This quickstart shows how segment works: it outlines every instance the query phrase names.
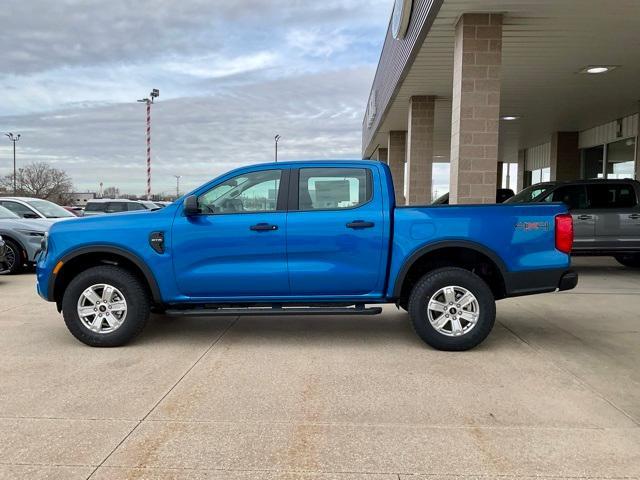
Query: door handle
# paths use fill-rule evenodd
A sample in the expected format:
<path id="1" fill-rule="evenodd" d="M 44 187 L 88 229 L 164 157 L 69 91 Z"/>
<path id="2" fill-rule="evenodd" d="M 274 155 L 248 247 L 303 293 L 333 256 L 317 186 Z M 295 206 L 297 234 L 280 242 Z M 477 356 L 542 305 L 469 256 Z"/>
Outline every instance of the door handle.
<path id="1" fill-rule="evenodd" d="M 593 218 L 593 216 L 591 215 L 579 215 L 577 218 L 580 220 L 589 220 Z"/>
<path id="2" fill-rule="evenodd" d="M 258 223 L 258 224 L 250 226 L 250 230 L 255 231 L 273 231 L 278 229 L 278 226 L 276 225 L 265 223 Z"/>
<path id="3" fill-rule="evenodd" d="M 640 214 L 637 214 L 633 213 L 635 214 L 631 214 L 630 213 L 629 218 L 634 219 L 640 219 Z"/>
<path id="4" fill-rule="evenodd" d="M 375 226 L 375 223 L 361 220 L 356 220 L 345 225 L 349 228 L 356 229 L 371 228 Z"/>

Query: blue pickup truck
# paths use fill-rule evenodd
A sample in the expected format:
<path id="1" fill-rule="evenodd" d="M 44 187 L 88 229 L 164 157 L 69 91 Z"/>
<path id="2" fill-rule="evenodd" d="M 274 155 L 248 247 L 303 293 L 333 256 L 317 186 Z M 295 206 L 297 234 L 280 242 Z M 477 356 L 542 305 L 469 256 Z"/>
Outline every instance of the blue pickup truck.
<path id="1" fill-rule="evenodd" d="M 209 182 L 160 211 L 134 212 L 55 223 L 43 243 L 37 267 L 38 294 L 57 305 L 71 334 L 90 346 L 122 346 L 143 330 L 151 311 L 183 316 L 258 315 L 369 315 L 381 313 L 380 304 L 392 303 L 408 311 L 415 330 L 426 343 L 441 350 L 467 350 L 485 340 L 495 321 L 495 299 L 570 289 L 577 285 L 577 275 L 569 268 L 574 226 L 564 204 L 413 206 L 397 208 L 390 170 L 385 164 L 367 161 L 311 161 L 254 165 L 238 169 Z"/>

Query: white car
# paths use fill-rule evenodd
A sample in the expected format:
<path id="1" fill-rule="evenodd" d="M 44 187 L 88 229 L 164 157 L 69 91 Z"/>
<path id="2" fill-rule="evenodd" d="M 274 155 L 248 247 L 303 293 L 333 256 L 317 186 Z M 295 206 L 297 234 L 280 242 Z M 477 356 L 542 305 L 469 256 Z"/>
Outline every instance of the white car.
<path id="1" fill-rule="evenodd" d="M 159 208 L 154 202 L 141 200 L 117 199 L 94 199 L 88 201 L 85 207 L 84 216 L 90 216 L 133 211 L 154 210 L 158 210 Z"/>
<path id="2" fill-rule="evenodd" d="M 68 211 L 62 207 L 50 201 L 35 198 L 25 197 L 0 197 L 0 205 L 14 213 L 21 218 L 30 219 L 51 219 L 76 218 L 74 214 Z"/>
<path id="3" fill-rule="evenodd" d="M 31 265 L 35 262 L 37 253 L 41 247 L 41 243 L 52 224 L 61 220 L 40 218 L 36 219 L 22 218 L 0 205 L 0 232 L 4 245 L 4 258 L 0 258 L 0 273 L 17 273 L 21 271 L 25 265 Z"/>

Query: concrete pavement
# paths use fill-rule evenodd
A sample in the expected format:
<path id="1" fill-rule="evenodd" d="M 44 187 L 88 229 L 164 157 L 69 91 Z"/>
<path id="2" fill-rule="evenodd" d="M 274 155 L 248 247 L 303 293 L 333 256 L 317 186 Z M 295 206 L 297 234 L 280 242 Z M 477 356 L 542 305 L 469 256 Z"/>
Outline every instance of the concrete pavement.
<path id="1" fill-rule="evenodd" d="M 67 331 L 54 306 L 38 300 L 33 290 L 33 275 L 0 278 L 0 478 L 127 479 L 131 478 L 256 479 L 365 479 L 508 478 L 542 477 L 640 478 L 640 273 L 623 268 L 608 259 L 577 259 L 580 287 L 570 292 L 499 301 L 497 326 L 483 346 L 467 353 L 441 353 L 424 346 L 410 328 L 407 315 L 390 306 L 378 317 L 337 317 L 186 319 L 155 317 L 136 343 L 118 349 L 92 349 L 77 342 Z"/>

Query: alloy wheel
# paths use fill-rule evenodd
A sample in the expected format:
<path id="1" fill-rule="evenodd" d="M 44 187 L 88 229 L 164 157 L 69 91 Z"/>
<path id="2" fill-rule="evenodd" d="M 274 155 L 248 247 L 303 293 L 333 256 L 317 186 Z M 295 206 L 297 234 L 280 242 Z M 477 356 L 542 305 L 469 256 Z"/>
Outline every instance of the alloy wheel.
<path id="1" fill-rule="evenodd" d="M 86 328 L 95 333 L 104 334 L 111 333 L 118 329 L 125 321 L 127 313 L 127 303 L 125 298 L 121 291 L 112 285 L 104 284 L 97 284 L 89 287 L 80 295 L 77 305 L 77 313 L 82 323 Z"/>
<path id="2" fill-rule="evenodd" d="M 452 337 L 460 336 L 466 334 L 474 328 L 478 320 L 480 313 L 479 303 L 476 297 L 467 289 L 459 286 L 447 286 L 440 289 L 431 296 L 427 307 L 428 319 L 433 328 L 441 334 Z"/>

